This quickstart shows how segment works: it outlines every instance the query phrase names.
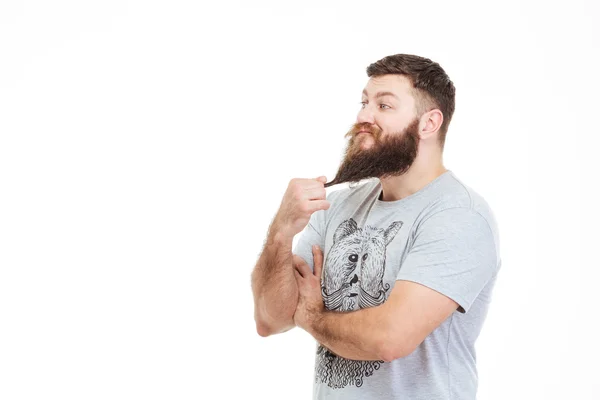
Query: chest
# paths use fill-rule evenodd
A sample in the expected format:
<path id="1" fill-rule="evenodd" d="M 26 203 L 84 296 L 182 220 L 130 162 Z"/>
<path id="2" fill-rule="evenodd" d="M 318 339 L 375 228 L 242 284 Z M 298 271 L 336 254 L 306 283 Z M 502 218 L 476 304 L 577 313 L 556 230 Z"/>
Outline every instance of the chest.
<path id="1" fill-rule="evenodd" d="M 326 231 L 325 246 L 325 257 L 322 278 L 323 295 L 327 308 L 332 310 L 347 311 L 378 305 L 384 302 L 394 284 L 403 260 L 413 241 L 411 229 L 414 224 L 414 218 L 398 213 L 381 216 L 341 216 L 330 221 Z"/>

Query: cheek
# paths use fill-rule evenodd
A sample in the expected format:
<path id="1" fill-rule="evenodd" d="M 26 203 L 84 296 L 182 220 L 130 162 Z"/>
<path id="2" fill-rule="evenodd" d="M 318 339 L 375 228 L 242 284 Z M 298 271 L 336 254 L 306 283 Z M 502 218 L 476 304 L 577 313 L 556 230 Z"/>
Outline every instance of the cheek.
<path id="1" fill-rule="evenodd" d="M 380 116 L 375 122 L 381 131 L 382 134 L 386 134 L 392 132 L 394 132 L 396 127 L 400 125 L 400 119 L 396 114 L 395 118 L 390 112 L 390 115 Z"/>
<path id="2" fill-rule="evenodd" d="M 393 109 L 395 110 L 388 110 L 379 114 L 376 119 L 376 124 L 382 129 L 384 133 L 397 132 L 402 130 L 411 120 L 411 116 L 404 110 Z"/>

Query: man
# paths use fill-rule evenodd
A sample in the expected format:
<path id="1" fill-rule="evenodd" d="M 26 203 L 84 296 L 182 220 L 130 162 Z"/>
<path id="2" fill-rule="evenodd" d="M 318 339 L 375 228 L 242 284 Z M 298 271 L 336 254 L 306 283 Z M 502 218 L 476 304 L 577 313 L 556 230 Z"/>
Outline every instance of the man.
<path id="1" fill-rule="evenodd" d="M 475 344 L 488 310 L 495 281 L 501 265 L 497 224 L 490 208 L 484 199 L 443 166 L 442 157 L 446 134 L 454 110 L 455 92 L 454 85 L 439 64 L 418 56 L 398 54 L 384 58 L 366 68 L 368 77 L 356 123 L 348 133 L 349 143 L 335 179 L 327 184 L 324 176 L 314 179 L 292 179 L 269 229 L 264 249 L 252 274 L 257 329 L 261 337 L 284 332 L 296 326 L 306 330 L 317 340 L 314 391 L 314 399 L 475 399 L 477 388 Z M 325 186 L 349 181 L 351 186 L 325 195 Z M 292 239 L 301 232 L 301 237 L 292 252 Z"/>

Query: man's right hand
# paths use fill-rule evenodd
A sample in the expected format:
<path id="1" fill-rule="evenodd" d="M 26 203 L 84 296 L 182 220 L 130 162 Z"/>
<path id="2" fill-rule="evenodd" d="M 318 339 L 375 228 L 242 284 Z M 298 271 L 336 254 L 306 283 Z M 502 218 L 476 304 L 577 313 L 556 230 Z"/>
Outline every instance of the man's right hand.
<path id="1" fill-rule="evenodd" d="M 292 238 L 306 227 L 309 221 L 311 216 L 315 211 L 329 209 L 330 203 L 326 198 L 326 190 L 324 185 L 327 181 L 326 176 L 321 176 L 315 179 L 307 179 L 295 178 L 290 181 L 287 189 L 283 197 L 279 210 L 275 216 L 273 224 L 276 230 L 287 237 Z"/>

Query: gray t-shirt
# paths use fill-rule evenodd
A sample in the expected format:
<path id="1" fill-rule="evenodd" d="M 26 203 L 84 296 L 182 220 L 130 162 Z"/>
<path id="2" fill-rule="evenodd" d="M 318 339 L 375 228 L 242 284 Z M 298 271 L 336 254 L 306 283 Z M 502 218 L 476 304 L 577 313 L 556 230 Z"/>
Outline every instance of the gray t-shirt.
<path id="1" fill-rule="evenodd" d="M 293 251 L 304 259 L 313 268 L 312 244 L 317 244 L 324 250 L 325 262 L 322 274 L 325 308 L 337 312 L 346 312 L 379 305 L 386 301 L 397 279 L 413 281 L 438 291 L 457 302 L 460 306 L 409 355 L 389 362 L 349 360 L 332 353 L 317 343 L 313 399 L 390 399 L 433 400 L 438 399 L 475 400 L 478 381 L 474 345 L 486 316 L 496 278 L 501 264 L 497 223 L 490 208 L 483 198 L 459 180 L 452 171 L 448 170 L 414 194 L 396 201 L 380 201 L 379 197 L 382 188 L 378 179 L 329 193 L 327 197 L 331 204 L 330 209 L 314 212 L 306 228 L 302 231 Z"/>

